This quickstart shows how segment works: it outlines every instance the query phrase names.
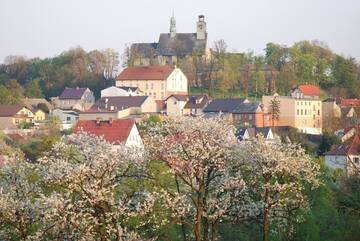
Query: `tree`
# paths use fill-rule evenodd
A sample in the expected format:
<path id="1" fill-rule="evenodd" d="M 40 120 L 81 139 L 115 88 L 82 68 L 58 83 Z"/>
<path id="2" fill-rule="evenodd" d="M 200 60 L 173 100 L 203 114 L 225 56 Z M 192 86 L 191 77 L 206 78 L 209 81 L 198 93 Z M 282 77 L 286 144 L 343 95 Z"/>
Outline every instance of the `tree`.
<path id="1" fill-rule="evenodd" d="M 131 188 L 131 182 L 138 182 L 141 178 L 144 168 L 146 164 L 140 150 L 132 150 L 122 146 L 117 149 L 100 138 L 80 134 L 78 135 L 71 135 L 64 139 L 36 163 L 32 164 L 19 160 L 14 159 L 7 165 L 1 168 L 0 177 L 0 239 L 5 240 L 115 240 L 133 241 L 141 240 L 140 236 L 134 232 L 147 224 L 155 199 L 147 190 L 136 190 Z"/>
<path id="2" fill-rule="evenodd" d="M 112 79 L 113 78 L 119 64 L 119 53 L 112 49 L 108 49 L 110 48 L 103 50 L 102 52 L 105 58 L 104 75 L 105 79 L 108 80 Z"/>
<path id="3" fill-rule="evenodd" d="M 308 201 L 305 192 L 307 187 L 316 188 L 320 184 L 318 179 L 319 171 L 319 166 L 314 162 L 311 159 L 299 145 L 277 141 L 269 143 L 261 135 L 246 142 L 241 142 L 239 150 L 239 165 L 236 171 L 245 179 L 247 188 L 254 203 L 260 210 L 260 217 L 262 225 L 263 241 L 269 241 L 270 230 L 275 231 L 278 229 L 282 230 L 290 240 L 294 230 L 294 224 L 301 222 L 301 215 L 296 211 L 308 208 Z M 276 226 L 271 229 L 271 225 Z"/>
<path id="4" fill-rule="evenodd" d="M 40 215 L 40 207 L 37 199 L 41 191 L 40 185 L 37 181 L 36 173 L 33 165 L 22 160 L 16 159 L 15 158 L 10 160 L 6 165 L 1 168 L 0 177 L 0 240 L 26 240 L 29 236 L 34 235 L 36 228 L 39 223 Z"/>
<path id="5" fill-rule="evenodd" d="M 40 87 L 39 80 L 35 79 L 36 80 L 32 80 L 26 85 L 25 90 L 25 96 L 31 98 L 41 98 L 43 97 L 41 88 Z"/>
<path id="6" fill-rule="evenodd" d="M 2 85 L 0 85 L 0 104 L 19 104 L 23 101 L 21 101 L 21 96 L 18 96 L 16 92 L 13 92 L 6 87 Z"/>
<path id="7" fill-rule="evenodd" d="M 275 97 L 270 101 L 269 110 L 269 114 L 271 115 L 272 125 L 274 128 L 275 124 L 275 120 L 278 121 L 280 117 L 280 101 Z"/>
<path id="8" fill-rule="evenodd" d="M 320 155 L 324 155 L 325 152 L 329 151 L 336 145 L 337 145 L 341 143 L 341 141 L 335 134 L 327 132 L 324 132 L 321 138 L 321 141 L 318 150 L 318 154 Z"/>
<path id="9" fill-rule="evenodd" d="M 347 91 L 349 97 L 356 97 L 358 92 L 359 86 L 358 88 L 357 81 L 357 75 L 356 62 L 354 58 L 345 59 L 345 58 L 341 56 L 337 56 L 335 60 L 334 67 L 334 77 L 338 87 L 344 87 L 348 90 Z"/>
<path id="10" fill-rule="evenodd" d="M 193 231 L 193 236 L 189 239 L 198 241 L 217 240 L 218 236 L 218 226 L 222 222 L 243 214 L 242 209 L 245 202 L 243 198 L 244 183 L 240 175 L 232 175 L 232 155 L 234 146 L 236 142 L 233 127 L 227 124 L 219 118 L 209 119 L 198 117 L 195 122 L 192 117 L 181 117 L 174 120 L 166 120 L 159 125 L 151 127 L 147 136 L 152 137 L 145 140 L 149 149 L 152 159 L 161 161 L 168 166 L 176 183 L 176 190 L 162 188 L 163 195 L 167 207 L 171 210 L 174 222 L 179 223 Z M 186 234 L 183 239 L 186 240 Z"/>

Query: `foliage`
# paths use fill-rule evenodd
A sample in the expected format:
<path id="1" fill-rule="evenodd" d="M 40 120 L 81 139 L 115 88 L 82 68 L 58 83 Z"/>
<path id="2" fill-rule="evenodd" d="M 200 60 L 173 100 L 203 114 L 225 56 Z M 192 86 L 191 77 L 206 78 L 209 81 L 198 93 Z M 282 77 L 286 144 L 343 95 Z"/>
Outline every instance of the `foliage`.
<path id="1" fill-rule="evenodd" d="M 117 149 L 102 139 L 80 134 L 75 136 L 69 136 L 61 141 L 36 164 L 32 164 L 19 160 L 14 160 L 0 171 L 0 239 L 6 240 L 140 240 L 139 236 L 126 228 L 138 230 L 147 223 L 145 218 L 141 220 L 137 217 L 150 215 L 155 200 L 150 193 L 131 189 L 128 183 L 132 181 L 140 180 L 145 163 L 139 150 L 131 150 L 122 146 Z"/>
<path id="2" fill-rule="evenodd" d="M 268 111 L 271 117 L 272 125 L 273 126 L 275 126 L 275 121 L 278 121 L 280 117 L 280 102 L 275 96 L 270 102 L 269 109 Z"/>
<path id="3" fill-rule="evenodd" d="M 21 96 L 17 95 L 16 92 L 13 92 L 3 85 L 0 85 L 0 104 L 19 104 L 23 101 L 21 101 Z"/>
<path id="4" fill-rule="evenodd" d="M 340 144 L 341 142 L 341 141 L 335 134 L 327 132 L 324 132 L 321 138 L 321 141 L 319 146 L 318 153 L 319 155 L 323 155 L 325 152 L 329 151 L 336 145 Z"/>
<path id="5" fill-rule="evenodd" d="M 239 163 L 236 170 L 244 179 L 246 183 L 248 191 L 253 202 L 259 209 L 259 215 L 262 226 L 263 240 L 266 241 L 270 239 L 270 230 L 280 232 L 290 239 L 294 234 L 294 228 L 296 224 L 303 221 L 301 211 L 308 209 L 309 205 L 306 193 L 307 186 L 312 190 L 316 188 L 320 185 L 318 178 L 319 174 L 319 166 L 311 160 L 311 159 L 299 145 L 295 144 L 280 142 L 280 139 L 273 142 L 266 142 L 265 137 L 259 136 L 247 142 L 242 142 L 239 149 Z"/>
<path id="6" fill-rule="evenodd" d="M 195 120 L 190 117 L 180 117 L 175 120 L 169 119 L 156 126 L 150 128 L 146 142 L 153 159 L 163 161 L 169 168 L 176 183 L 176 189 L 162 188 L 160 189 L 165 199 L 167 208 L 171 210 L 172 221 L 182 225 L 184 238 L 194 240 L 216 240 L 218 236 L 218 227 L 221 222 L 232 219 L 236 216 L 246 215 L 252 211 L 243 211 L 244 200 L 242 197 L 245 184 L 241 176 L 232 174 L 232 155 L 236 142 L 233 127 L 226 124 L 219 118 L 207 119 L 200 117 Z M 184 229 L 191 229 L 194 233 L 188 238 Z"/>
<path id="7" fill-rule="evenodd" d="M 42 98 L 42 91 L 40 85 L 39 80 L 35 79 L 27 83 L 27 85 L 25 87 L 25 91 L 24 95 L 27 97 L 32 98 Z"/>

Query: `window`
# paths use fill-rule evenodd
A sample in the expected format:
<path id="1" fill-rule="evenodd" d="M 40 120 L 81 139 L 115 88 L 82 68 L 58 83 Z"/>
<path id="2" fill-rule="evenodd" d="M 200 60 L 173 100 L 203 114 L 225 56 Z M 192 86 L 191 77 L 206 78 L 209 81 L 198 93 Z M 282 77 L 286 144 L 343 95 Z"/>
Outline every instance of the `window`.
<path id="1" fill-rule="evenodd" d="M 307 115 L 307 110 L 305 108 L 305 115 Z"/>
<path id="2" fill-rule="evenodd" d="M 318 110 L 318 115 L 320 115 L 320 110 Z"/>
<path id="3" fill-rule="evenodd" d="M 71 117 L 66 117 L 67 122 L 68 121 L 71 121 Z"/>
<path id="4" fill-rule="evenodd" d="M 161 88 L 163 91 L 164 87 L 164 83 L 161 83 Z"/>
<path id="5" fill-rule="evenodd" d="M 315 120 L 315 115 L 313 115 L 313 119 Z"/>
<path id="6" fill-rule="evenodd" d="M 297 115 L 299 115 L 299 109 L 297 109 Z"/>
<path id="7" fill-rule="evenodd" d="M 315 105 L 313 105 L 313 111 L 317 110 L 316 109 Z"/>
<path id="8" fill-rule="evenodd" d="M 148 83 L 146 83 L 145 89 L 148 89 Z"/>
<path id="9" fill-rule="evenodd" d="M 301 109 L 301 115 L 303 115 L 303 109 Z"/>
<path id="10" fill-rule="evenodd" d="M 358 165 L 359 163 L 359 157 L 354 157 L 353 159 L 354 163 Z"/>
<path id="11" fill-rule="evenodd" d="M 155 88 L 154 87 L 154 84 L 152 82 L 151 84 L 151 89 Z"/>
<path id="12" fill-rule="evenodd" d="M 249 120 L 252 120 L 252 116 L 253 115 L 249 114 Z"/>

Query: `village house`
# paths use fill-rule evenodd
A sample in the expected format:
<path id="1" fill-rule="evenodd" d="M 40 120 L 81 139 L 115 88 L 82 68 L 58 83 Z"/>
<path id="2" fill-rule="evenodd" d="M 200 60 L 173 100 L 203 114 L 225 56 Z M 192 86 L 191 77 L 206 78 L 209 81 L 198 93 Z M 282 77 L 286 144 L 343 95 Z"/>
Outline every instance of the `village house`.
<path id="1" fill-rule="evenodd" d="M 170 22 L 170 29 L 169 33 L 161 33 L 158 42 L 152 43 L 135 43 L 130 46 L 130 56 L 135 66 L 146 66 L 158 64 L 160 65 L 175 64 L 188 57 L 192 56 L 195 51 L 204 58 L 209 58 L 210 54 L 210 50 L 208 46 L 206 24 L 204 15 L 199 15 L 196 25 L 196 33 L 177 33 L 176 28 L 176 20 L 174 16 L 171 17 Z"/>
<path id="2" fill-rule="evenodd" d="M 48 112 L 45 112 L 52 110 L 52 106 L 46 99 L 40 98 L 23 98 L 22 101 L 26 107 L 32 111 L 34 115 L 34 122 L 35 124 L 42 123 L 46 120 Z"/>
<path id="3" fill-rule="evenodd" d="M 101 98 L 106 97 L 125 96 L 139 96 L 143 95 L 143 94 L 138 87 L 133 87 L 119 86 L 112 86 L 105 89 L 101 90 Z"/>
<path id="4" fill-rule="evenodd" d="M 108 120 L 112 119 L 114 120 L 123 118 L 127 118 L 132 115 L 151 114 L 156 113 L 157 109 L 156 102 L 151 97 L 147 96 L 119 96 L 117 97 L 104 97 L 100 99 L 88 110 L 81 112 L 79 116 L 80 120 Z"/>
<path id="5" fill-rule="evenodd" d="M 265 139 L 266 141 L 270 141 L 274 140 L 274 135 L 270 127 L 250 127 L 246 128 L 241 128 L 235 133 L 239 141 L 248 140 L 252 138 L 256 138 L 258 135 L 262 135 Z"/>
<path id="6" fill-rule="evenodd" d="M 34 119 L 34 115 L 32 111 L 30 109 L 23 105 L 0 105 L 0 129 L 15 128 L 17 128 L 18 125 L 22 123 L 33 123 Z"/>
<path id="7" fill-rule="evenodd" d="M 183 111 L 184 115 L 188 115 L 195 116 L 202 115 L 203 113 L 204 108 L 209 104 L 211 100 L 209 99 L 208 95 L 204 94 L 196 94 L 188 96 L 188 100 L 184 107 Z"/>
<path id="8" fill-rule="evenodd" d="M 244 103 L 249 103 L 249 101 L 245 98 L 223 98 L 219 99 L 213 99 L 203 110 L 204 115 L 208 117 L 218 116 L 220 114 L 226 119 L 230 122 L 233 122 L 232 113 L 238 106 Z"/>
<path id="9" fill-rule="evenodd" d="M 70 109 L 82 111 L 89 109 L 94 103 L 95 102 L 95 98 L 93 92 L 88 88 L 81 88 L 77 87 L 73 88 L 66 87 L 62 93 L 59 97 L 52 98 L 53 103 L 55 107 L 56 108 L 69 110 Z"/>
<path id="10" fill-rule="evenodd" d="M 320 92 L 321 92 L 319 87 L 314 85 L 300 85 L 298 86 L 292 90 L 291 96 L 298 99 L 303 98 L 312 99 L 310 98 L 319 99 L 320 97 Z"/>
<path id="11" fill-rule="evenodd" d="M 166 104 L 166 114 L 169 116 L 177 116 L 188 115 L 195 116 L 203 114 L 203 110 L 207 105 L 209 103 L 209 99 L 207 95 L 201 94 L 196 94 L 194 95 L 172 95 L 170 96 L 165 100 Z"/>
<path id="12" fill-rule="evenodd" d="M 339 145 L 329 152 L 325 153 L 325 164 L 329 167 L 333 169 L 342 169 L 347 175 L 358 174 L 360 173 L 360 138 L 358 134 L 356 134 Z"/>
<path id="13" fill-rule="evenodd" d="M 62 130 L 68 130 L 72 128 L 77 122 L 79 119 L 79 113 L 73 110 L 69 110 L 55 109 L 50 112 L 50 117 L 54 118 L 52 117 L 58 118 L 61 123 L 60 128 Z"/>
<path id="14" fill-rule="evenodd" d="M 306 88 L 307 92 L 300 92 L 303 94 L 288 96 L 280 96 L 276 94 L 272 96 L 262 96 L 262 102 L 265 108 L 270 112 L 271 106 L 271 101 L 275 99 L 279 102 L 280 108 L 279 119 L 274 121 L 273 126 L 288 126 L 293 127 L 298 129 L 298 131 L 306 134 L 321 135 L 322 133 L 322 103 L 320 99 L 315 96 L 315 93 L 319 93 L 318 89 L 311 90 L 311 88 Z"/>
<path id="15" fill-rule="evenodd" d="M 180 116 L 184 115 L 184 108 L 186 104 L 188 101 L 188 96 L 186 95 L 171 95 L 165 100 L 166 106 L 166 114 L 169 116 Z"/>
<path id="16" fill-rule="evenodd" d="M 341 99 L 340 106 L 345 107 L 345 106 L 360 107 L 360 99 Z"/>
<path id="17" fill-rule="evenodd" d="M 167 65 L 164 66 L 133 67 L 129 67 L 123 70 L 116 79 L 116 86 L 120 87 L 125 86 L 132 87 L 136 87 L 146 95 L 151 97 L 156 100 L 160 101 L 164 101 L 168 97 L 173 94 L 180 95 L 188 95 L 188 82 L 187 78 L 184 74 L 179 68 Z"/>
<path id="18" fill-rule="evenodd" d="M 80 120 L 74 129 L 74 133 L 79 133 L 84 132 L 90 135 L 95 135 L 93 136 L 101 137 L 108 142 L 115 146 L 124 145 L 128 147 L 138 147 L 143 148 L 143 143 L 140 135 L 134 120 L 125 119 L 119 120 L 111 120 L 111 119 L 107 121 L 93 120 Z"/>
<path id="19" fill-rule="evenodd" d="M 267 112 L 267 111 L 262 104 L 258 103 L 243 103 L 238 106 L 233 110 L 231 111 L 233 120 L 233 122 L 239 125 L 257 127 L 271 126 L 270 116 Z"/>

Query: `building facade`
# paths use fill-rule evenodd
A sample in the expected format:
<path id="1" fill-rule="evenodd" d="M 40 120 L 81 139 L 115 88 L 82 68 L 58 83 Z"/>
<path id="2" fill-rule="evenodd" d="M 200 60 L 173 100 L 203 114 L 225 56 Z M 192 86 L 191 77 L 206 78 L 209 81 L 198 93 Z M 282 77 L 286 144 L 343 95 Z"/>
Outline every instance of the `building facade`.
<path id="1" fill-rule="evenodd" d="M 170 22 L 170 29 L 169 33 L 161 33 L 158 42 L 148 43 L 135 43 L 130 46 L 130 58 L 133 66 L 165 65 L 169 64 L 172 65 L 180 62 L 181 60 L 191 56 L 195 52 L 200 53 L 205 58 L 209 58 L 210 54 L 210 50 L 208 46 L 207 24 L 206 24 L 204 15 L 199 15 L 196 25 L 196 33 L 177 33 L 176 28 L 176 20 L 174 16 L 171 17 Z"/>
<path id="2" fill-rule="evenodd" d="M 116 87 L 137 87 L 145 96 L 149 96 L 156 100 L 164 100 L 171 95 L 175 94 L 178 95 L 188 95 L 188 80 L 184 73 L 178 68 L 173 66 L 165 65 L 166 66 L 129 67 L 123 70 L 116 79 Z"/>
<path id="3" fill-rule="evenodd" d="M 94 103 L 95 102 L 95 98 L 93 93 L 90 89 L 86 88 L 78 88 L 80 87 L 70 88 L 66 87 L 60 96 L 52 100 L 55 107 L 56 108 L 70 110 L 72 109 L 82 111 L 89 109 Z"/>
<path id="4" fill-rule="evenodd" d="M 320 99 L 314 98 L 299 98 L 288 96 L 281 96 L 276 95 L 272 96 L 262 96 L 262 102 L 265 108 L 270 112 L 271 106 L 271 101 L 275 99 L 279 102 L 280 108 L 279 119 L 274 121 L 274 126 L 290 126 L 298 129 L 300 132 L 308 134 L 318 135 L 322 134 L 322 103 Z"/>

